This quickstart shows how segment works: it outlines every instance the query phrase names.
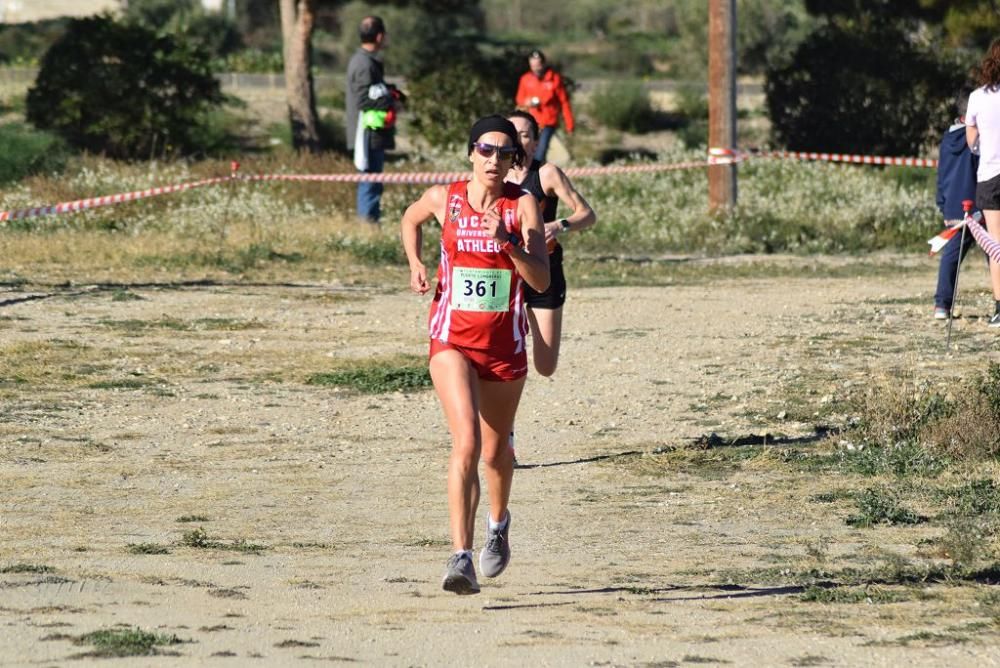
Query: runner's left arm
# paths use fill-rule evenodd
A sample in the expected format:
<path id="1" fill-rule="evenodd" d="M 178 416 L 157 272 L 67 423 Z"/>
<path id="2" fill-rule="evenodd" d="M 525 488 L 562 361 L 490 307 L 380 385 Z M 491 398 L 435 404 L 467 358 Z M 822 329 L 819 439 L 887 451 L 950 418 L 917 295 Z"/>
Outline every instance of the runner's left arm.
<path id="1" fill-rule="evenodd" d="M 570 223 L 570 230 L 577 231 L 593 226 L 597 220 L 596 214 L 590 205 L 576 189 L 563 171 L 553 163 L 546 163 L 542 168 L 540 175 L 543 189 L 546 193 L 556 195 L 563 204 L 572 208 L 572 214 L 564 219 Z M 560 220 L 545 223 L 545 237 L 548 241 L 564 231 Z"/>

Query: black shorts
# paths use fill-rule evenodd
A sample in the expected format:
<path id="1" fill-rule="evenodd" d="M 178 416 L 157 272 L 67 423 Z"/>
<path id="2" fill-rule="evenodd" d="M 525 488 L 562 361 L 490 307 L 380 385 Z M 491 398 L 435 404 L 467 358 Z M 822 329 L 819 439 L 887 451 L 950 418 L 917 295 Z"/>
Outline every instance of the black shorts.
<path id="1" fill-rule="evenodd" d="M 539 293 L 525 283 L 524 288 L 525 303 L 528 307 L 546 309 L 558 309 L 564 305 L 566 293 L 566 282 L 563 267 L 563 248 L 560 244 L 556 244 L 555 248 L 549 256 L 550 280 L 550 286 L 543 292 Z"/>
<path id="2" fill-rule="evenodd" d="M 1000 210 L 1000 174 L 986 181 L 977 183 L 976 190 L 976 207 L 981 210 Z"/>

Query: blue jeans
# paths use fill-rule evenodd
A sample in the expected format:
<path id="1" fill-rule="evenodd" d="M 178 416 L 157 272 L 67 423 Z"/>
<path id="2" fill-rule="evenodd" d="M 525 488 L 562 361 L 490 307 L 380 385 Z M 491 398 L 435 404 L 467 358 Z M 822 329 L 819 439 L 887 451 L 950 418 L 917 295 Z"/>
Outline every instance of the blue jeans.
<path id="1" fill-rule="evenodd" d="M 550 141 L 556 129 L 556 126 L 544 126 L 540 128 L 537 147 L 534 157 L 536 160 L 543 161 L 545 160 Z"/>
<path id="2" fill-rule="evenodd" d="M 935 295 L 935 306 L 951 310 L 955 286 L 955 280 L 958 267 L 970 248 L 976 244 L 972 234 L 966 231 L 963 245 L 962 240 L 962 232 L 961 231 L 948 241 L 941 251 L 937 288 Z"/>
<path id="3" fill-rule="evenodd" d="M 378 223 L 381 215 L 380 200 L 383 190 L 383 184 L 379 182 L 359 182 L 357 190 L 357 216 L 371 223 Z M 369 161 L 368 168 L 364 173 L 382 173 L 384 165 L 384 150 L 369 148 L 368 157 Z"/>

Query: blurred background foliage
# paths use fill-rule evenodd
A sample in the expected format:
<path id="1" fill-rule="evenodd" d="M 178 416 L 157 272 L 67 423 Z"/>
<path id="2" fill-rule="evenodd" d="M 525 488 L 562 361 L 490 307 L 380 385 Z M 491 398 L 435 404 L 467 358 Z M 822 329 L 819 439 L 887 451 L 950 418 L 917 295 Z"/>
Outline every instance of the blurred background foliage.
<path id="1" fill-rule="evenodd" d="M 513 0 L 503 3 L 450 0 L 386 0 L 374 6 L 357 0 L 319 0 L 312 43 L 314 72 L 340 82 L 348 58 L 357 46 L 356 26 L 363 15 L 377 12 L 388 24 L 387 74 L 419 94 L 411 96 L 407 118 L 423 143 L 439 147 L 474 115 L 508 106 L 529 49 L 542 48 L 572 86 L 580 79 L 597 82 L 583 111 L 595 125 L 616 132 L 640 133 L 665 129 L 677 131 L 682 144 L 694 147 L 705 140 L 704 82 L 707 70 L 707 2 L 700 0 L 619 0 L 573 0 L 547 4 Z M 990 40 L 1000 33 L 1000 11 L 992 0 L 737 0 L 739 74 L 764 83 L 770 143 L 790 149 L 908 153 L 932 150 L 936 135 L 955 113 L 950 102 Z M 204 11 L 199 0 L 128 0 L 113 20 L 134 29 L 142 29 L 203 60 L 187 63 L 199 72 L 282 72 L 280 21 L 275 0 L 233 0 L 222 13 Z M 19 25 L 0 25 L 0 63 L 38 65 L 74 22 L 59 19 Z M 211 97 L 194 122 L 213 145 L 232 146 L 222 135 L 230 123 L 219 116 L 222 100 Z M 645 81 L 667 78 L 677 83 L 676 110 L 666 117 L 651 106 Z M 74 145 L 100 151 L 100 146 L 70 137 L 36 110 L 31 116 L 38 127 L 52 129 Z M 342 107 L 342 90 L 318 90 L 330 109 Z M 337 118 L 328 118 L 327 148 L 337 149 Z M 81 99 L 92 99 L 91 82 L 79 81 L 77 93 Z M 211 154 L 187 146 L 181 154 Z M 127 152 L 107 151 L 137 157 L 145 148 Z M 158 105 L 154 98 L 138 105 Z"/>
<path id="2" fill-rule="evenodd" d="M 262 172 L 345 172 L 354 169 L 342 153 L 343 71 L 357 44 L 356 26 L 363 15 L 378 12 L 388 24 L 387 73 L 411 94 L 399 134 L 410 143 L 394 157 L 393 171 L 459 170 L 468 166 L 464 153 L 448 146 L 463 140 L 471 117 L 510 108 L 516 78 L 526 69 L 525 54 L 537 46 L 572 81 L 586 80 L 574 99 L 580 129 L 568 140 L 575 164 L 621 160 L 689 161 L 704 158 L 706 137 L 707 3 L 702 0 L 567 1 L 557 5 L 416 0 L 387 0 L 382 4 L 321 0 L 312 42 L 321 124 L 326 152 L 314 157 L 291 152 L 281 88 L 271 88 L 266 134 L 248 139 L 247 127 L 262 120 L 245 117 L 219 89 L 220 72 L 282 72 L 282 47 L 275 0 L 235 0 L 235 13 L 208 13 L 194 0 L 130 0 L 127 11 L 95 18 L 0 26 L 0 64 L 34 66 L 40 73 L 29 90 L 0 98 L 0 209 L 10 209 L 226 173 L 233 155 Z M 940 132 L 951 121 L 953 96 L 1000 27 L 992 2 L 979 0 L 738 0 L 738 64 L 742 82 L 763 86 L 766 99 L 740 109 L 740 129 L 764 119 L 762 140 L 790 149 L 932 155 Z M 859 252 L 920 247 L 941 223 L 933 202 L 933 171 L 754 161 L 740 167 L 740 205 L 725 219 L 701 215 L 707 205 L 703 173 L 697 170 L 587 180 L 587 197 L 601 212 L 601 224 L 575 242 L 587 253 L 620 246 L 636 253 Z M 309 225 L 352 209 L 352 190 L 303 184 L 239 185 L 238 195 L 214 188 L 145 204 L 16 223 L 26 233 L 48 233 L 49 225 L 132 232 L 151 230 L 223 244 L 231 225 L 246 223 L 248 236 L 242 254 L 196 256 L 199 262 L 254 263 L 308 254 L 306 247 L 287 250 L 282 223 L 290 217 Z M 340 252 L 377 259 L 396 248 L 395 237 L 374 241 L 341 235 L 320 245 Z M 383 205 L 391 218 L 420 192 L 415 185 L 387 188 Z M 669 108 L 649 93 L 657 80 L 671 80 Z M 246 211 L 233 215 L 234 199 Z"/>

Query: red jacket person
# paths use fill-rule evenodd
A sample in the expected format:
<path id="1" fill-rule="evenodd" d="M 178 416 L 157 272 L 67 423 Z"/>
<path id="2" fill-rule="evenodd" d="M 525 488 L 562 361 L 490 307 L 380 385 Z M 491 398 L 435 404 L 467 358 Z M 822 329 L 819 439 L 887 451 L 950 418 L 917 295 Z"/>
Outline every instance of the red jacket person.
<path id="1" fill-rule="evenodd" d="M 534 157 L 544 162 L 551 138 L 558 124 L 561 112 L 566 130 L 570 135 L 573 131 L 575 123 L 568 95 L 562 77 L 547 65 L 544 54 L 536 49 L 528 56 L 530 70 L 521 76 L 516 95 L 516 103 L 518 107 L 527 111 L 534 117 L 540 128 L 537 148 Z"/>

